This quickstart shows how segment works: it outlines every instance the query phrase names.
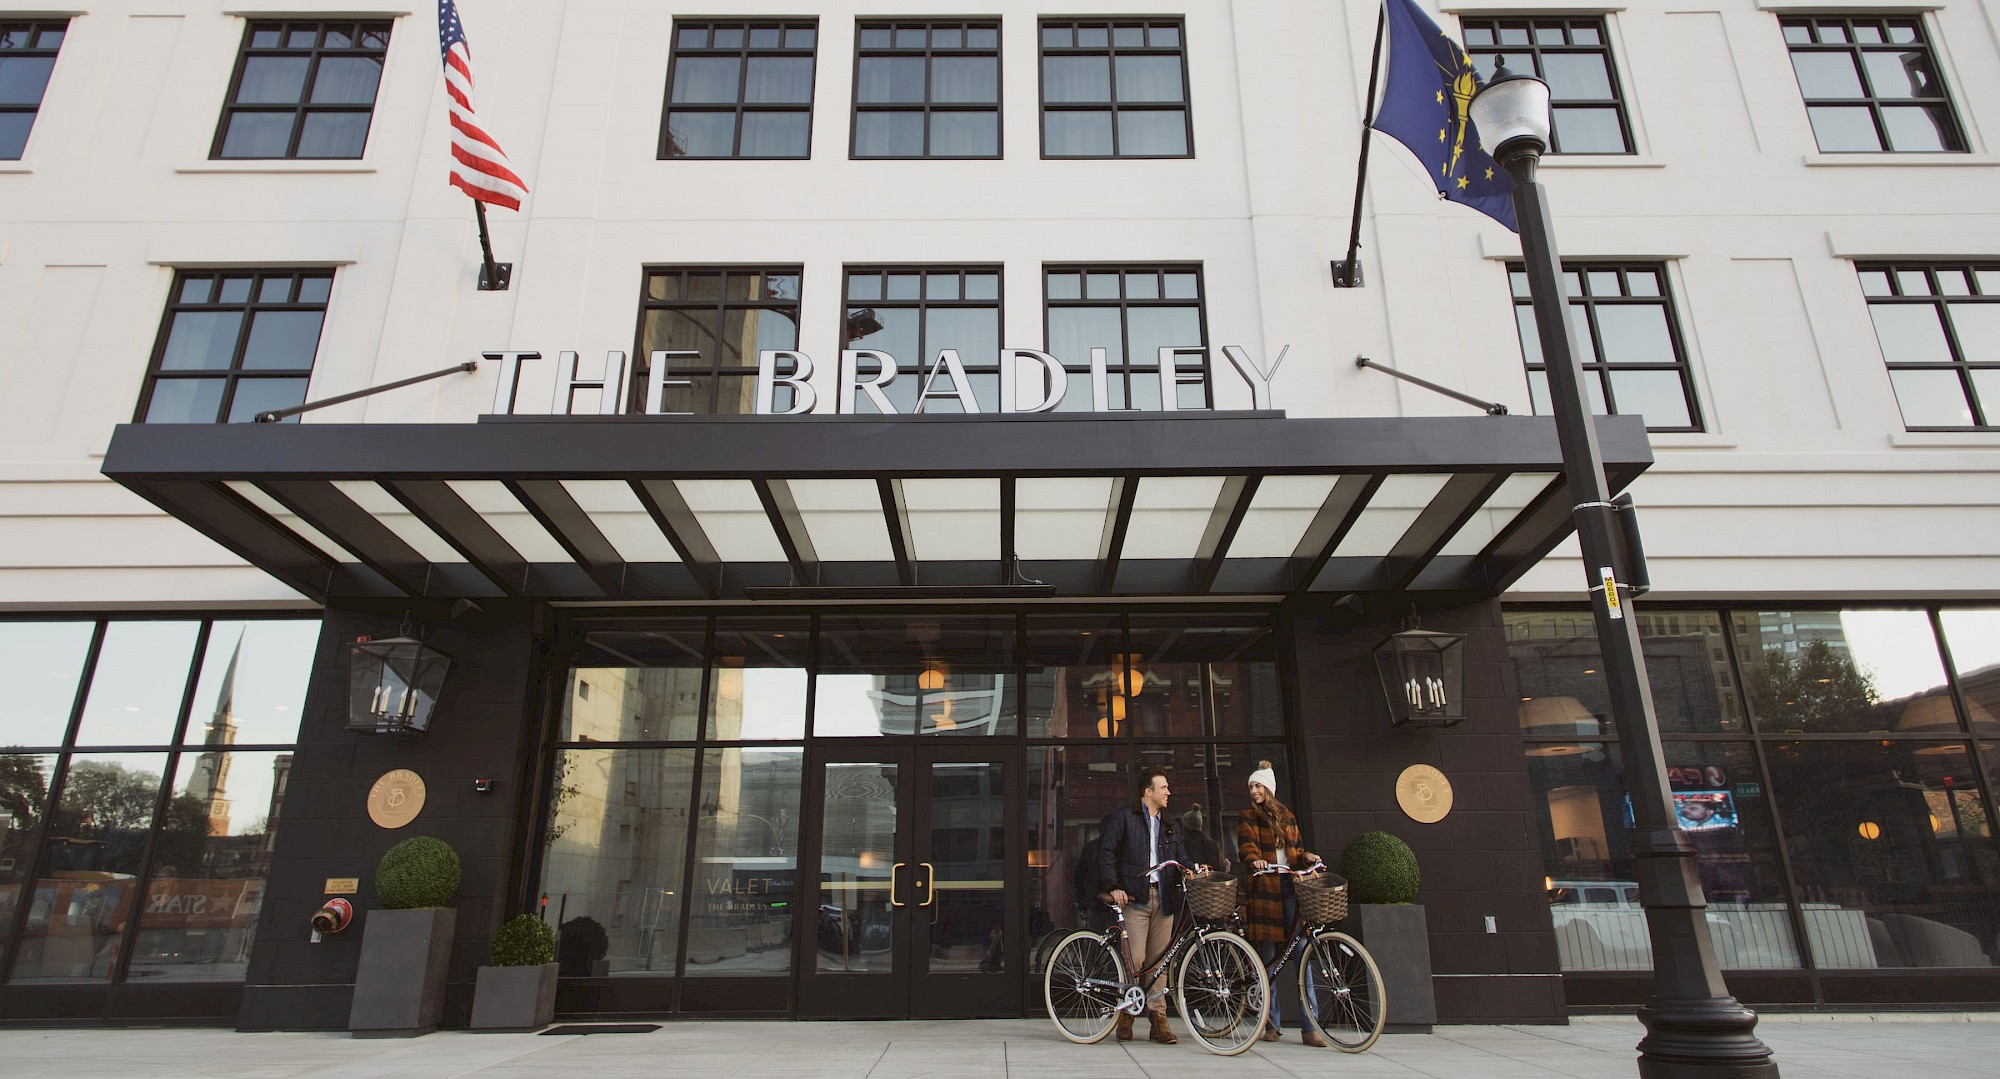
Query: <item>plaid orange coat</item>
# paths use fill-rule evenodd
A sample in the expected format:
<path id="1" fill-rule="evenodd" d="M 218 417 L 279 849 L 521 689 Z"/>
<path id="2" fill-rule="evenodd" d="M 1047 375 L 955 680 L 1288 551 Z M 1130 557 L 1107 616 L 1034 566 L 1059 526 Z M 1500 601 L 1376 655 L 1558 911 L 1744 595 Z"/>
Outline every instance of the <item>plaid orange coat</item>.
<path id="1" fill-rule="evenodd" d="M 1278 825 L 1277 829 L 1253 806 L 1242 811 L 1237 832 L 1240 858 L 1247 896 L 1244 909 L 1246 938 L 1254 942 L 1282 942 L 1289 938 L 1291 927 L 1284 922 L 1282 879 L 1279 875 L 1253 876 L 1251 862 L 1258 860 L 1271 861 L 1280 845 L 1286 850 L 1289 864 L 1297 868 L 1313 858 L 1302 849 L 1300 833 L 1295 815 L 1288 808 L 1278 807 Z"/>

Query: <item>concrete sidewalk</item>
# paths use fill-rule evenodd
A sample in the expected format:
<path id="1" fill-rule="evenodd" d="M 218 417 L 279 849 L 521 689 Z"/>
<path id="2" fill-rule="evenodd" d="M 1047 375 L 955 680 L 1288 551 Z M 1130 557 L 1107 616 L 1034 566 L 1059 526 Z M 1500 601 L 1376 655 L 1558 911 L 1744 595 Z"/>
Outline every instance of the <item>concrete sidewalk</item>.
<path id="1" fill-rule="evenodd" d="M 1635 1020 L 1591 1018 L 1563 1027 L 1442 1027 L 1430 1035 L 1386 1035 L 1368 1054 L 1346 1055 L 1289 1042 L 1263 1043 L 1237 1059 L 1213 1058 L 1185 1036 L 1174 1048 L 1137 1041 L 1077 1047 L 1061 1040 L 1045 1020 L 846 1023 L 670 1021 L 653 1033 L 552 1036 L 442 1032 L 413 1040 L 354 1040 L 343 1034 L 239 1033 L 224 1030 L 139 1028 L 0 1031 L 0 1073 L 11 1079 L 72 1079 L 84 1075 L 113 1075 L 135 1079 L 475 1079 L 663 1079 L 1010 1079 L 1082 1073 L 1094 1078 L 1185 1079 L 1191 1074 L 1262 1079 L 1390 1077 L 1631 1079 L 1636 1073 L 1632 1048 L 1642 1032 Z M 1786 1079 L 1872 1076 L 1971 1079 L 2000 1075 L 2000 1015 L 1769 1017 L 1758 1032 L 1774 1048 Z"/>

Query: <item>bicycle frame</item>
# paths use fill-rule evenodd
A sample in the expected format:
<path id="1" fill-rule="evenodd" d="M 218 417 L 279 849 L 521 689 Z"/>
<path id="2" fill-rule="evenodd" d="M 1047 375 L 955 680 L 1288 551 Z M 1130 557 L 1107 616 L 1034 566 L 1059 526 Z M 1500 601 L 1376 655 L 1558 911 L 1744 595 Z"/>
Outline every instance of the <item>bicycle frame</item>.
<path id="1" fill-rule="evenodd" d="M 1115 989 L 1116 1009 L 1136 1017 L 1144 1013 L 1148 1004 L 1165 996 L 1168 990 L 1164 987 L 1152 994 L 1144 993 L 1143 986 L 1149 978 L 1172 968 L 1172 962 L 1187 946 L 1199 940 L 1209 927 L 1193 918 L 1184 908 L 1176 917 L 1174 937 L 1162 952 L 1150 958 L 1137 970 L 1128 972 L 1128 982 L 1115 987 L 1103 982 L 1101 988 Z M 1129 938 L 1123 908 L 1115 903 L 1106 903 L 1114 919 L 1101 935 L 1106 944 L 1122 956 L 1126 954 L 1125 945 Z M 1156 870 L 1171 867 L 1189 871 L 1207 871 L 1205 867 L 1168 862 L 1152 868 Z M 1100 988 L 1099 980 L 1092 979 L 1091 988 Z M 1231 923 L 1241 920 L 1239 915 L 1231 914 Z M 1180 885 L 1184 894 L 1187 886 L 1184 877 Z"/>

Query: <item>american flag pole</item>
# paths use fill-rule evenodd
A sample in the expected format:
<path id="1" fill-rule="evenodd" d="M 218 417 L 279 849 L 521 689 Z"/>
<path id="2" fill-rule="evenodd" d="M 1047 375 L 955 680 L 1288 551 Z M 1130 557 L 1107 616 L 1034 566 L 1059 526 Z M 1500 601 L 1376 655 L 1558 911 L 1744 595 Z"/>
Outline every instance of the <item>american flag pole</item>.
<path id="1" fill-rule="evenodd" d="M 451 131 L 451 163 L 449 181 L 473 200 L 483 259 L 478 287 L 483 291 L 506 290 L 510 283 L 512 265 L 494 261 L 485 206 L 488 201 L 516 211 L 528 193 L 524 182 L 514 172 L 502 148 L 480 125 L 472 99 L 473 81 L 470 50 L 454 0 L 439 0 L 439 36 Z"/>

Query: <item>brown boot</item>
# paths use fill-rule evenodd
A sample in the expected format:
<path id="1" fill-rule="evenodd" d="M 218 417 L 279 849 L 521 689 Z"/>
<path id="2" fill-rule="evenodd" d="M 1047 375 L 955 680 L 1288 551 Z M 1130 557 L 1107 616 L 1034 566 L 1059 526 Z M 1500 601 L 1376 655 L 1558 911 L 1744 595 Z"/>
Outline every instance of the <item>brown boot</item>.
<path id="1" fill-rule="evenodd" d="M 1117 1041 L 1130 1041 L 1133 1037 L 1133 1017 L 1130 1013 L 1121 1011 L 1116 1015 L 1116 1024 L 1115 1037 Z"/>
<path id="2" fill-rule="evenodd" d="M 1178 1039 L 1168 1026 L 1168 1021 L 1164 1012 L 1149 1013 L 1150 1025 L 1149 1040 L 1157 1043 L 1169 1045 L 1177 1044 Z"/>
<path id="3" fill-rule="evenodd" d="M 1327 1047 L 1328 1043 L 1321 1035 L 1308 1027 L 1301 1030 L 1302 1040 L 1306 1045 L 1316 1047 Z"/>

